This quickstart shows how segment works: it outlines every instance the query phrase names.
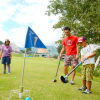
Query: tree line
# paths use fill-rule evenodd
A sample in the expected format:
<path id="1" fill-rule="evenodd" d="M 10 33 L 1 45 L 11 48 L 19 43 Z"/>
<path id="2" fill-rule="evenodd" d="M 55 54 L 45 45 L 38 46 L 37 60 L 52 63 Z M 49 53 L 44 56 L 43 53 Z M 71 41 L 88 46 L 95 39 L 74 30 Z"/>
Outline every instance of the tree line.
<path id="1" fill-rule="evenodd" d="M 50 0 L 49 3 L 48 8 L 47 6 L 48 11 L 47 9 L 47 14 L 50 16 L 52 14 L 61 16 L 59 17 L 59 21 L 54 25 L 53 24 L 53 28 L 57 29 L 58 28 L 63 28 L 65 26 L 69 26 L 72 30 L 75 35 L 80 36 L 84 36 L 88 38 L 88 42 L 91 43 L 100 43 L 100 22 L 99 24 L 100 20 L 100 5 L 99 7 L 100 3 L 99 0 Z M 56 43 L 60 44 L 61 41 L 59 39 Z"/>

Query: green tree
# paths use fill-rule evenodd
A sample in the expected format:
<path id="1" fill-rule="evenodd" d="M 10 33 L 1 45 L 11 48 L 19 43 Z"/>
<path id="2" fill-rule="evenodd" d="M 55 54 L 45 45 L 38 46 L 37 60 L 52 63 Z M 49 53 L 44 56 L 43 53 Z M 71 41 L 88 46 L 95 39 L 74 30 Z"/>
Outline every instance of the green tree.
<path id="1" fill-rule="evenodd" d="M 33 48 L 27 48 L 26 51 L 27 53 L 33 50 L 31 49 Z"/>
<path id="2" fill-rule="evenodd" d="M 47 14 L 49 15 L 53 14 L 55 15 L 59 15 L 60 17 L 59 16 L 59 21 L 53 26 L 56 30 L 56 28 L 61 28 L 65 26 L 68 26 L 72 28 L 70 29 L 72 29 L 74 33 L 76 33 L 77 36 L 83 36 L 87 37 L 89 42 L 94 43 L 99 43 L 100 41 L 100 22 L 99 24 L 100 20 L 100 11 L 99 0 L 50 0 L 50 4 L 48 5 L 48 9 Z"/>
<path id="3" fill-rule="evenodd" d="M 0 45 L 3 44 L 2 40 L 1 42 L 0 40 Z"/>
<path id="4" fill-rule="evenodd" d="M 56 44 L 58 44 L 57 51 L 59 54 L 62 48 L 61 41 L 62 40 L 58 40 L 57 42 L 56 40 Z"/>

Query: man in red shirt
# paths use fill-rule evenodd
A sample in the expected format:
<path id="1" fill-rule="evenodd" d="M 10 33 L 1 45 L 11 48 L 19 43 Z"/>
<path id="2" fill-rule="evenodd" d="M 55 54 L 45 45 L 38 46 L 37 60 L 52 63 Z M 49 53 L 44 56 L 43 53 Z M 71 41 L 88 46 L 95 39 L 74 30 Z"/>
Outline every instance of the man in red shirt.
<path id="1" fill-rule="evenodd" d="M 77 45 L 78 41 L 78 37 L 75 36 L 71 34 L 71 31 L 69 27 L 64 27 L 64 29 L 63 30 L 66 36 L 63 40 L 62 43 L 63 46 L 60 53 L 60 58 L 64 52 L 65 50 L 66 54 L 64 61 L 64 74 L 67 75 L 68 73 L 68 67 L 71 66 L 72 66 L 73 69 L 77 64 L 78 62 L 78 46 Z M 70 82 L 70 84 L 74 85 L 72 84 L 74 84 L 75 70 L 72 74 L 72 78 Z M 66 83 L 67 81 L 69 79 L 66 79 Z"/>

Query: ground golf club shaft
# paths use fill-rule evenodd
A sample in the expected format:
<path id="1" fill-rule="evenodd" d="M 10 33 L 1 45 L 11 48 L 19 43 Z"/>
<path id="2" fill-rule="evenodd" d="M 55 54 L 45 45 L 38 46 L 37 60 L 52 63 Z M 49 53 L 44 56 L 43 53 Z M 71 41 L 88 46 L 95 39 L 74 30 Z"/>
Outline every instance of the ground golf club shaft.
<path id="1" fill-rule="evenodd" d="M 69 81 L 65 79 L 76 69 L 76 68 L 82 64 L 82 62 L 80 62 L 74 69 L 65 76 L 61 76 L 60 78 L 63 83 L 67 83 Z"/>
<path id="2" fill-rule="evenodd" d="M 59 60 L 56 73 L 55 77 L 53 81 L 54 82 L 58 81 L 56 80 L 58 73 L 59 68 L 61 59 L 60 57 Z"/>
<path id="3" fill-rule="evenodd" d="M 73 69 L 72 70 L 72 71 L 68 73 L 65 77 L 66 79 L 76 68 L 82 64 L 82 62 L 81 62 Z"/>

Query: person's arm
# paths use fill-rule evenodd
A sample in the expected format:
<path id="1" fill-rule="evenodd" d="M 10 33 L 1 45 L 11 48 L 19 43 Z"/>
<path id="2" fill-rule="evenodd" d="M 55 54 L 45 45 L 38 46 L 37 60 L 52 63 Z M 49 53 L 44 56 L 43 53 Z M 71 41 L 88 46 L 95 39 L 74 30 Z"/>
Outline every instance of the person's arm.
<path id="1" fill-rule="evenodd" d="M 81 58 L 81 62 L 83 63 L 86 59 L 84 55 L 85 53 L 83 49 L 80 50 Z"/>
<path id="2" fill-rule="evenodd" d="M 10 46 L 10 58 L 12 58 L 12 48 Z"/>
<path id="3" fill-rule="evenodd" d="M 81 60 L 83 63 L 85 59 L 86 60 L 95 56 L 96 55 L 96 51 L 92 51 L 94 52 L 90 55 L 85 57 L 83 56 L 82 55 Z"/>
<path id="4" fill-rule="evenodd" d="M 94 57 L 96 55 L 96 51 L 92 51 L 94 52 L 90 55 L 85 58 L 88 59 Z"/>
<path id="5" fill-rule="evenodd" d="M 65 50 L 65 47 L 64 44 L 59 55 L 59 57 L 61 57 Z"/>
<path id="6" fill-rule="evenodd" d="M 0 60 L 2 57 L 2 51 L 0 51 Z"/>
<path id="7" fill-rule="evenodd" d="M 80 51 L 78 41 L 78 36 L 76 39 L 76 51 L 77 49 L 76 60 L 77 58 L 78 60 Z"/>
<path id="8" fill-rule="evenodd" d="M 3 47 L 1 45 L 0 47 L 0 60 L 2 57 L 3 51 Z"/>
<path id="9" fill-rule="evenodd" d="M 80 58 L 79 57 L 80 49 L 79 50 L 79 45 L 77 43 L 77 52 L 76 59 Z"/>
<path id="10" fill-rule="evenodd" d="M 83 63 L 85 59 L 83 55 L 81 55 L 81 62 Z"/>
<path id="11" fill-rule="evenodd" d="M 10 58 L 12 58 L 12 54 L 10 54 Z"/>

